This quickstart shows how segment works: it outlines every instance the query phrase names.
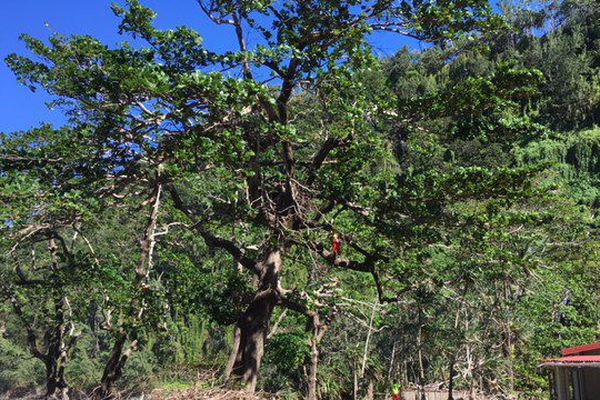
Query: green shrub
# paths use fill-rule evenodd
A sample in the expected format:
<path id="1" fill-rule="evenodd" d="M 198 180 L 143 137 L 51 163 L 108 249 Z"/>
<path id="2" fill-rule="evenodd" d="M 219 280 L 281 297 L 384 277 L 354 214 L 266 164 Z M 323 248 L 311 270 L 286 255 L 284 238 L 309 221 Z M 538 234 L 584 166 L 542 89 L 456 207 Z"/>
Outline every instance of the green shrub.
<path id="1" fill-rule="evenodd" d="M 4 391 L 17 388 L 33 388 L 44 383 L 45 368 L 42 362 L 37 359 L 33 358 L 27 350 L 13 343 L 6 338 L 0 337 L 0 391 Z"/>

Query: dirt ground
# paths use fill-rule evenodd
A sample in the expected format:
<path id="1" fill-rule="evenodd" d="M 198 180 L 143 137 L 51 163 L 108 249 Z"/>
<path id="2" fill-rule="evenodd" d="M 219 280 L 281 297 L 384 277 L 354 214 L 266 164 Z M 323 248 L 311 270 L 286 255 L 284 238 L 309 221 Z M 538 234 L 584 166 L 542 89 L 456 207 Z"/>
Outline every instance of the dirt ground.
<path id="1" fill-rule="evenodd" d="M 222 389 L 189 389 L 189 390 L 166 392 L 158 390 L 153 391 L 147 399 L 148 400 L 267 400 L 268 398 L 259 394 L 255 395 L 249 394 L 245 392 Z"/>
<path id="2" fill-rule="evenodd" d="M 193 389 L 173 391 L 155 390 L 149 394 L 139 395 L 126 395 L 122 396 L 121 400 L 277 400 L 277 397 L 260 394 L 252 395 L 242 391 L 235 391 L 217 388 L 211 389 L 203 389 L 193 388 Z M 36 400 L 44 398 L 41 390 L 36 391 L 30 390 L 16 390 L 6 393 L 0 394 L 0 400 Z M 499 398 L 486 396 L 476 395 L 469 399 L 469 392 L 454 391 L 454 400 L 496 400 Z M 426 396 L 427 400 L 447 400 L 448 396 L 447 391 L 426 390 Z M 402 394 L 403 400 L 421 400 L 419 393 L 413 390 L 405 390 Z M 377 393 L 374 400 L 387 400 L 391 399 L 391 395 L 381 393 Z M 82 394 L 74 393 L 71 397 L 75 400 L 82 400 L 86 397 Z"/>
<path id="3" fill-rule="evenodd" d="M 487 396 L 476 394 L 469 398 L 469 392 L 463 391 L 454 391 L 453 396 L 455 400 L 497 400 L 498 398 L 494 396 Z M 448 400 L 448 392 L 444 391 L 426 390 L 426 396 L 427 400 Z M 421 400 L 419 392 L 412 390 L 405 390 L 403 393 L 403 400 Z"/>

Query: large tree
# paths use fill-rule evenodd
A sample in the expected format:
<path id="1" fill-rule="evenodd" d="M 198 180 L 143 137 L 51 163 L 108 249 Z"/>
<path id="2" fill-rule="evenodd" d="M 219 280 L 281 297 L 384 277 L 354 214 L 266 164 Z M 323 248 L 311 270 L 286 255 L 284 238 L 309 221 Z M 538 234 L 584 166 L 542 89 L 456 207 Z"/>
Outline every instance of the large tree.
<path id="1" fill-rule="evenodd" d="M 146 280 L 150 272 L 161 207 L 173 207 L 167 226 L 192 229 L 211 248 L 231 257 L 243 272 L 253 276 L 254 291 L 235 320 L 237 332 L 229 368 L 251 392 L 255 389 L 274 307 L 282 306 L 309 316 L 320 330 L 313 300 L 284 283 L 296 281 L 285 270 L 291 264 L 313 268 L 315 258 L 335 268 L 370 277 L 380 301 L 396 300 L 398 293 L 386 294 L 382 278 L 392 255 L 385 237 L 421 237 L 424 230 L 410 227 L 412 221 L 421 227 L 434 222 L 442 199 L 462 184 L 470 185 L 460 198 L 503 196 L 522 180 L 509 170 L 457 170 L 439 179 L 406 181 L 406 171 L 394 156 L 387 129 L 404 116 L 386 91 L 372 94 L 364 90 L 369 68 L 377 65 L 366 40 L 372 30 L 385 30 L 423 40 L 444 43 L 460 34 L 498 25 L 486 1 L 306 1 L 199 1 L 200 8 L 213 23 L 230 26 L 239 47 L 220 55 L 208 49 L 196 32 L 186 27 L 162 32 L 151 25 L 155 14 L 135 0 L 130 0 L 125 8 L 113 7 L 122 20 L 120 31 L 146 40 L 148 47 L 139 48 L 127 45 L 111 49 L 89 36 L 51 36 L 49 45 L 25 35 L 24 39 L 38 59 L 12 55 L 7 61 L 23 84 L 48 91 L 69 116 L 68 129 L 62 130 L 57 140 L 21 147 L 6 156 L 33 160 L 27 166 L 41 168 L 45 159 L 73 167 L 54 178 L 52 186 L 84 185 L 87 198 L 98 197 L 106 208 L 119 204 L 145 210 L 147 221 L 139 233 L 141 253 L 133 283 L 139 290 L 130 301 L 130 322 L 120 329 L 103 377 L 101 396 L 108 396 L 137 340 L 139 316 L 144 313 Z M 338 232 L 345 242 L 344 257 L 328 250 L 332 232 Z M 399 222 L 382 227 L 378 223 L 390 201 L 407 201 L 398 210 L 393 207 L 387 217 Z M 246 42 L 249 30 L 259 37 L 255 44 Z M 390 181 L 394 190 L 381 192 Z"/>

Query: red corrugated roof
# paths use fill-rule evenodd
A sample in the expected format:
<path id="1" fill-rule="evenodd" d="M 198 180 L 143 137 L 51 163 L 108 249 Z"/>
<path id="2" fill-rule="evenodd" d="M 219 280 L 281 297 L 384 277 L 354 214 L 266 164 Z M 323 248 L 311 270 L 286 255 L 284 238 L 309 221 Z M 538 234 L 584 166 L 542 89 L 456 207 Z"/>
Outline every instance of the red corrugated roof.
<path id="1" fill-rule="evenodd" d="M 595 351 L 599 351 L 600 349 L 600 341 L 595 343 L 569 348 L 564 349 L 560 352 L 564 356 L 570 356 L 580 354 L 585 354 L 586 352 Z"/>
<path id="2" fill-rule="evenodd" d="M 544 361 L 544 363 L 563 363 L 567 364 L 574 363 L 600 363 L 600 355 L 593 355 L 591 356 L 571 356 L 553 359 L 549 359 Z"/>

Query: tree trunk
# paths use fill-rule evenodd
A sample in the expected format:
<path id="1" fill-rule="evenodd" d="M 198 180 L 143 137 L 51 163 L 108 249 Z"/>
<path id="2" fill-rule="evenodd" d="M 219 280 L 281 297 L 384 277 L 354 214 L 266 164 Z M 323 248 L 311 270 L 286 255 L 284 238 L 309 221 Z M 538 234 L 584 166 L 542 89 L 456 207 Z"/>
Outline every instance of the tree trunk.
<path id="1" fill-rule="evenodd" d="M 63 366 L 59 366 L 56 362 L 49 361 L 46 365 L 46 388 L 45 399 L 52 399 L 69 400 L 68 389 L 68 385 L 65 378 L 65 371 Z"/>
<path id="2" fill-rule="evenodd" d="M 319 350 L 319 345 L 328 327 L 327 325 L 321 323 L 318 313 L 314 313 L 311 318 L 313 335 L 310 342 L 311 346 L 311 361 L 309 370 L 306 400 L 318 400 L 318 394 L 317 390 L 318 376 Z"/>
<path id="3" fill-rule="evenodd" d="M 419 325 L 417 338 L 418 352 L 418 365 L 419 369 L 418 374 L 419 372 L 418 378 L 419 394 L 420 400 L 426 400 L 425 387 L 425 371 L 423 359 L 422 348 L 423 344 L 422 341 L 422 333 L 421 314 L 421 310 L 419 310 Z"/>
<path id="4" fill-rule="evenodd" d="M 362 361 L 361 367 L 360 378 L 364 378 L 366 368 L 368 359 L 369 351 L 369 346 L 373 328 L 373 323 L 376 311 L 376 307 L 375 303 L 374 303 L 369 321 L 369 325 L 366 338 L 365 343 Z"/>
<path id="5" fill-rule="evenodd" d="M 359 398 L 359 383 L 357 367 L 356 364 L 353 369 L 353 400 L 358 400 Z"/>
<path id="6" fill-rule="evenodd" d="M 450 358 L 449 368 L 449 372 L 448 393 L 448 400 L 454 400 L 453 393 L 454 384 L 455 364 L 455 356 L 453 353 Z"/>
<path id="7" fill-rule="evenodd" d="M 110 399 L 114 398 L 115 383 L 121 378 L 127 360 L 135 349 L 138 342 L 134 340 L 126 350 L 125 347 L 127 340 L 127 335 L 121 334 L 117 339 L 114 345 L 109 359 L 105 366 L 101 380 L 100 388 L 94 393 L 94 398 L 101 400 Z"/>
<path id="8" fill-rule="evenodd" d="M 67 321 L 71 316 L 69 303 L 67 297 L 62 297 L 60 300 L 56 300 L 56 320 L 58 324 L 54 329 L 47 331 L 44 338 L 48 345 L 46 355 L 42 358 L 46 368 L 46 389 L 45 398 L 49 398 L 65 400 L 69 399 L 68 393 L 69 389 L 65 376 L 65 370 L 70 350 L 74 347 L 77 339 L 77 335 L 71 323 L 71 329 L 67 329 L 68 322 Z"/>
<path id="9" fill-rule="evenodd" d="M 374 400 L 374 379 L 370 377 L 368 381 L 368 385 L 367 390 L 366 400 Z"/>
<path id="10" fill-rule="evenodd" d="M 26 324 L 28 346 L 33 356 L 44 363 L 46 371 L 46 388 L 45 399 L 56 398 L 63 400 L 68 400 L 68 385 L 65 378 L 65 369 L 68 358 L 69 352 L 73 347 L 76 341 L 77 337 L 73 330 L 67 332 L 62 308 L 64 303 L 57 304 L 57 316 L 58 324 L 55 328 L 45 331 L 44 340 L 47 344 L 47 350 L 45 353 L 38 347 L 38 340 L 34 328 L 25 321 L 21 307 L 17 300 L 13 297 L 12 301 L 15 312 Z M 66 334 L 70 339 L 69 343 L 64 342 Z"/>
<path id="11" fill-rule="evenodd" d="M 238 358 L 241 339 L 241 332 L 239 328 L 236 323 L 233 332 L 233 340 L 232 347 L 229 359 L 223 374 L 223 377 L 226 383 L 230 380 L 236 362 L 239 362 Z"/>
<path id="12" fill-rule="evenodd" d="M 389 365 L 387 380 L 390 385 L 393 381 L 393 375 L 395 358 L 396 348 L 397 343 L 395 340 L 392 347 L 392 351 L 390 361 L 390 367 Z"/>
<path id="13" fill-rule="evenodd" d="M 68 385 L 65 378 L 65 368 L 67 361 L 67 349 L 63 340 L 63 336 L 62 327 L 58 327 L 56 333 L 57 333 L 49 347 L 48 353 L 44 363 L 46 367 L 46 398 L 57 398 L 63 400 L 68 400 Z"/>
<path id="14" fill-rule="evenodd" d="M 513 337 L 511 328 L 512 322 L 510 319 L 508 309 L 505 312 L 506 317 L 503 324 L 505 331 L 505 353 L 507 361 L 508 372 L 509 382 L 509 391 L 512 397 L 514 393 L 515 387 L 514 358 Z M 504 282 L 504 304 L 509 304 L 509 302 L 512 298 L 510 284 L 507 277 Z"/>
<path id="15" fill-rule="evenodd" d="M 258 266 L 260 273 L 258 280 L 258 291 L 251 303 L 238 321 L 238 325 L 240 332 L 240 344 L 232 372 L 239 377 L 248 392 L 255 392 L 257 384 L 258 375 L 262 360 L 270 323 L 274 308 L 278 301 L 279 283 L 279 275 L 282 265 L 281 250 L 277 249 L 269 252 Z"/>
<path id="16" fill-rule="evenodd" d="M 54 399 L 67 400 L 69 399 L 68 392 L 68 385 L 65 378 L 65 369 L 64 362 L 66 359 L 58 360 L 52 357 L 48 357 L 45 363 L 46 367 L 46 388 L 45 399 Z"/>
<path id="17" fill-rule="evenodd" d="M 98 326 L 97 315 L 99 307 L 97 302 L 93 301 L 90 306 L 88 313 L 88 322 L 93 340 L 93 347 L 91 353 L 91 358 L 96 359 L 101 352 L 100 340 L 98 336 Z"/>
<path id="18" fill-rule="evenodd" d="M 311 362 L 309 370 L 308 379 L 308 384 L 307 391 L 306 400 L 318 400 L 317 389 L 317 376 L 318 368 L 319 350 L 317 341 L 315 336 L 311 340 Z"/>
<path id="19" fill-rule="evenodd" d="M 149 274 L 153 267 L 153 258 L 156 241 L 156 231 L 159 211 L 161 204 L 162 183 L 157 183 L 150 199 L 152 206 L 149 211 L 147 225 L 140 246 L 141 253 L 139 262 L 135 270 L 135 278 L 134 282 L 137 292 L 132 298 L 129 306 L 128 317 L 134 325 L 140 322 L 146 309 L 146 304 L 141 296 L 149 289 L 147 282 Z M 105 366 L 101 380 L 101 384 L 94 397 L 100 399 L 109 399 L 114 397 L 114 386 L 123 374 L 123 370 L 128 359 L 137 348 L 137 333 L 135 328 L 128 331 L 123 326 L 115 332 L 115 342 L 109 359 Z M 128 340 L 132 341 L 126 349 L 126 344 Z"/>
<path id="20" fill-rule="evenodd" d="M 274 295 L 269 295 L 264 298 L 253 301 L 242 317 L 239 322 L 240 332 L 240 344 L 236 358 L 236 362 L 233 369 L 233 373 L 240 377 L 247 391 L 254 392 L 256 389 L 258 374 L 264 354 L 264 349 L 268 332 L 270 319 L 275 305 Z"/>

